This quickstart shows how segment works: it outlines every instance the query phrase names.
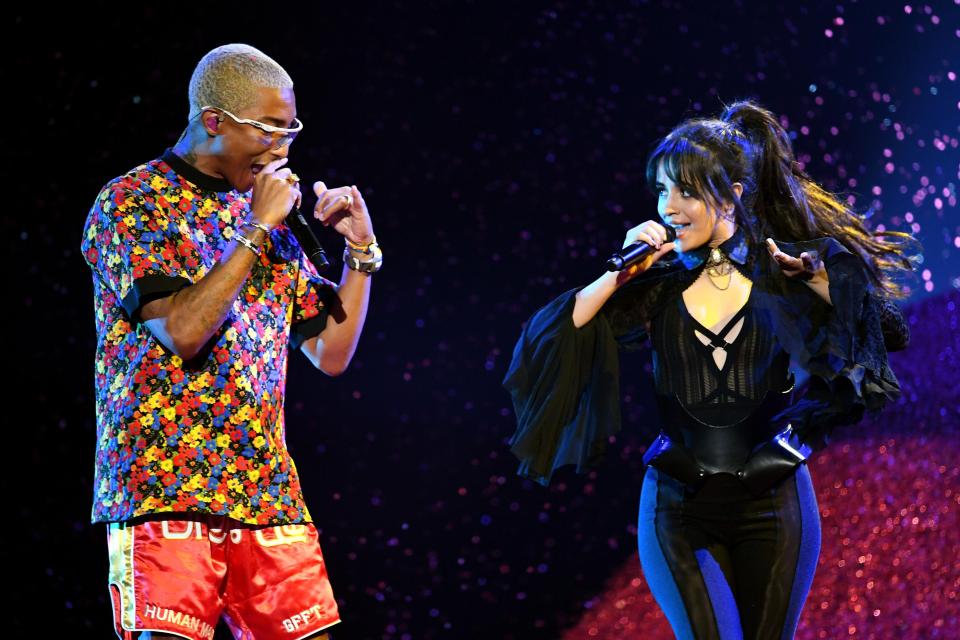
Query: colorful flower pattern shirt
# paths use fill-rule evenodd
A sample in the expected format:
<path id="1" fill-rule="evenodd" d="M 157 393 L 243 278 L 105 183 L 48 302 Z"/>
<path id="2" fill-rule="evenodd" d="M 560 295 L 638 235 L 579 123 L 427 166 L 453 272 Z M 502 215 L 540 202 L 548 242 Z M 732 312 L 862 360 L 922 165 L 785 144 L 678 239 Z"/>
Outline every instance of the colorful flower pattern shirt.
<path id="1" fill-rule="evenodd" d="M 239 193 L 226 180 L 204 174 L 168 149 L 163 155 L 106 183 L 87 216 L 81 247 L 86 261 L 92 269 L 97 340 L 95 367 L 97 435 L 92 522 L 121 521 L 154 512 L 197 512 L 221 515 L 250 524 L 293 524 L 313 521 L 303 499 L 298 473 L 285 444 L 284 400 L 288 347 L 298 349 L 304 340 L 323 331 L 338 285 L 318 274 L 285 224 L 273 229 L 224 323 L 196 357 L 186 362 L 163 345 L 138 318 L 143 305 L 199 281 L 216 265 L 240 223 L 249 216 L 251 192 Z"/>

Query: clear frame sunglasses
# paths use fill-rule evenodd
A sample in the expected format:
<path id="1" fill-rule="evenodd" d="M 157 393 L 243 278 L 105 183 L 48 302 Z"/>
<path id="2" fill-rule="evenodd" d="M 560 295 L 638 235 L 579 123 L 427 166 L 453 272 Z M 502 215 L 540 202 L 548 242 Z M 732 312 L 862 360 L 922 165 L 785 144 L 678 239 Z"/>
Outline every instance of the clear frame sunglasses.
<path id="1" fill-rule="evenodd" d="M 263 123 L 252 119 L 240 118 L 226 110 L 218 107 L 208 105 L 201 108 L 200 112 L 211 110 L 222 112 L 239 124 L 247 124 L 252 126 L 271 136 L 272 149 L 279 149 L 293 141 L 297 135 L 303 128 L 303 122 L 294 117 L 295 126 L 291 128 L 279 127 Z M 222 122 L 224 118 L 220 117 L 218 121 Z"/>

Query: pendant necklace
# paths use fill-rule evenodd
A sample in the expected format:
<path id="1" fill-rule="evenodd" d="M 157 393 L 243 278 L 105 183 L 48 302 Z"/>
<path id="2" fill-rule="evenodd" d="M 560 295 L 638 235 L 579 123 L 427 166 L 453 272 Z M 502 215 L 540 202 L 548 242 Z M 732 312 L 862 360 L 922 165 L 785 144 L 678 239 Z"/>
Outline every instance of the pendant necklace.
<path id="1" fill-rule="evenodd" d="M 732 273 L 734 269 L 733 265 L 721 251 L 716 247 L 711 249 L 709 257 L 706 264 L 706 271 L 709 278 L 714 287 L 720 290 L 728 290 L 732 282 Z M 727 284 L 724 288 L 717 285 L 713 278 L 723 276 L 728 276 Z"/>

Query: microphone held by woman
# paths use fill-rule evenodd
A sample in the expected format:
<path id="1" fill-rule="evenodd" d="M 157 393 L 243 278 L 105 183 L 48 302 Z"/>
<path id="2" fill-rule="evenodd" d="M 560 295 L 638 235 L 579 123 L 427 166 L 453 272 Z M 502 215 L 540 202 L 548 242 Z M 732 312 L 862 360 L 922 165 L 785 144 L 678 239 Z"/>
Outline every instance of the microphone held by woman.
<path id="1" fill-rule="evenodd" d="M 651 245 L 644 241 L 640 241 L 627 246 L 616 252 L 606 261 L 605 266 L 607 271 L 620 271 L 628 268 L 635 264 L 643 261 L 648 255 L 657 251 L 657 247 Z M 668 225 L 664 227 L 667 234 L 667 242 L 672 242 L 676 237 L 676 233 L 673 227 Z"/>

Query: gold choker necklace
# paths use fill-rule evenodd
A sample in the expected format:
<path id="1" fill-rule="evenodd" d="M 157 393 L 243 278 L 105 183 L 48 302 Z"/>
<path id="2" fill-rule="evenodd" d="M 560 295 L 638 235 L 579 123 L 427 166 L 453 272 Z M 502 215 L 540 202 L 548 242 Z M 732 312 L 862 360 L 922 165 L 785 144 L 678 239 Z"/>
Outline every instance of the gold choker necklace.
<path id="1" fill-rule="evenodd" d="M 721 290 L 727 290 L 732 282 L 732 274 L 734 267 L 727 257 L 719 249 L 715 247 L 711 249 L 709 257 L 706 263 L 706 271 L 708 276 L 710 276 L 710 282 L 717 288 Z M 719 287 L 712 278 L 716 277 L 722 277 L 729 276 L 726 287 Z"/>

